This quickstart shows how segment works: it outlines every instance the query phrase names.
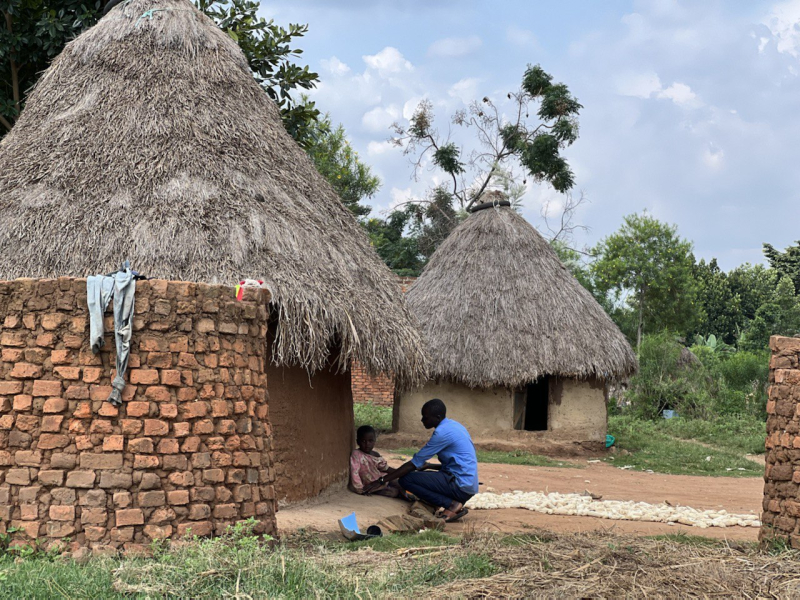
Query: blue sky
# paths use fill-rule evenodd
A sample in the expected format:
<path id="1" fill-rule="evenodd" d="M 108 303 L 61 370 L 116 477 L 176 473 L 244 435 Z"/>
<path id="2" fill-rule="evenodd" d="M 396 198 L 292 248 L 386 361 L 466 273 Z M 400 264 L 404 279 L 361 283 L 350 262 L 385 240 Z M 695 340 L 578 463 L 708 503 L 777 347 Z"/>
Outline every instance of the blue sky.
<path id="1" fill-rule="evenodd" d="M 781 247 L 800 239 L 800 34 L 800 0 L 775 2 L 699 0 L 496 2 L 345 0 L 264 0 L 260 14 L 279 23 L 308 22 L 310 32 L 300 41 L 304 61 L 320 74 L 321 86 L 311 94 L 320 108 L 345 127 L 354 147 L 384 182 L 379 194 L 370 201 L 376 215 L 411 197 L 419 197 L 438 181 L 436 172 L 423 170 L 414 182 L 408 158 L 387 143 L 392 121 L 404 122 L 422 98 L 432 101 L 440 130 L 447 132 L 451 113 L 486 95 L 502 104 L 507 92 L 518 89 L 526 64 L 538 64 L 568 86 L 583 105 L 580 139 L 566 153 L 576 175 L 576 193 L 583 191 L 589 199 L 576 218 L 591 230 L 576 235 L 576 246 L 592 245 L 618 228 L 624 215 L 645 210 L 660 219 L 677 225 L 681 235 L 693 241 L 698 258 L 717 257 L 724 270 L 746 262 L 762 262 L 762 241 Z M 562 199 L 548 186 L 531 185 L 524 199 L 523 215 L 540 228 L 543 202 L 557 208 Z M 455 131 L 452 138 L 470 151 L 473 137 Z"/>

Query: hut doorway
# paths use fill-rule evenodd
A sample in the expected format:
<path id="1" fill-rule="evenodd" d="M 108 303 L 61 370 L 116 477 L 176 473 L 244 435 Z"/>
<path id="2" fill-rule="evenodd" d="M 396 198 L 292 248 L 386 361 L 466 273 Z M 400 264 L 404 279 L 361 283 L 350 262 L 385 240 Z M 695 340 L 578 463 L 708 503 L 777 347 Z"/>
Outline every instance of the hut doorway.
<path id="1" fill-rule="evenodd" d="M 527 385 L 524 391 L 524 417 L 516 422 L 523 426 L 518 428 L 528 431 L 548 431 L 549 382 L 549 377 L 542 377 L 535 382 Z"/>

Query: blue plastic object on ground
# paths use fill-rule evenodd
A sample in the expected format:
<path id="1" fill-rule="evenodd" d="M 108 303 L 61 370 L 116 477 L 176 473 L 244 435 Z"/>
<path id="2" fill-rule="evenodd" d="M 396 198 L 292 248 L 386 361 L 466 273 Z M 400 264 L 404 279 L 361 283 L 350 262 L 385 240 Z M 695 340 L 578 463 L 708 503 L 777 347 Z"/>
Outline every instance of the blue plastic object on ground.
<path id="1" fill-rule="evenodd" d="M 606 435 L 606 439 L 605 446 L 607 448 L 609 448 L 614 445 L 615 441 L 615 437 L 611 435 Z"/>

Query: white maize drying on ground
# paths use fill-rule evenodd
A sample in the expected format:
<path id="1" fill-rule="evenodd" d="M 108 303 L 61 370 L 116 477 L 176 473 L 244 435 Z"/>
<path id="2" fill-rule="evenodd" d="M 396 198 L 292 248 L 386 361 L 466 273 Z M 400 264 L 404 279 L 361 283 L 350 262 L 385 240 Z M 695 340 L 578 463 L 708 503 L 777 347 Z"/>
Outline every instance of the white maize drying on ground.
<path id="1" fill-rule="evenodd" d="M 702 528 L 740 526 L 759 528 L 761 524 L 757 515 L 749 514 L 730 514 L 724 510 L 699 510 L 685 506 L 673 506 L 666 503 L 656 505 L 643 502 L 606 500 L 596 500 L 587 495 L 514 491 L 506 493 L 478 493 L 465 505 L 471 509 L 521 508 L 552 515 L 587 516 L 607 519 L 675 523 Z"/>

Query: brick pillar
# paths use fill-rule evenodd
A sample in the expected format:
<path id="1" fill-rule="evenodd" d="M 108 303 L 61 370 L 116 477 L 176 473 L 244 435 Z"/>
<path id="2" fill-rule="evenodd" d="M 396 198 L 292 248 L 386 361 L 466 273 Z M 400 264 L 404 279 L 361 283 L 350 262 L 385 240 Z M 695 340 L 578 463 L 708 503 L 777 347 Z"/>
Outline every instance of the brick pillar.
<path id="1" fill-rule="evenodd" d="M 764 541 L 776 538 L 784 539 L 795 548 L 800 548 L 800 339 L 774 336 L 769 340 L 771 349 L 769 398 L 767 405 L 767 426 L 765 479 L 762 521 L 760 540 Z"/>

